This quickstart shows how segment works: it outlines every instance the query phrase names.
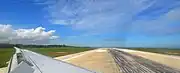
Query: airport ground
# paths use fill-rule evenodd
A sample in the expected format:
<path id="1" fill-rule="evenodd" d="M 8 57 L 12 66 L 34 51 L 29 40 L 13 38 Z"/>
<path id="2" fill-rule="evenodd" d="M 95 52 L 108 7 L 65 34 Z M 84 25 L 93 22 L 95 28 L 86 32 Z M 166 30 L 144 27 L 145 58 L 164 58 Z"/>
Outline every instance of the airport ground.
<path id="1" fill-rule="evenodd" d="M 162 73 L 160 72 L 169 73 L 180 73 L 180 57 L 178 56 L 162 54 L 155 53 L 149 52 L 140 51 L 134 50 L 125 49 L 99 48 L 101 49 L 97 49 L 83 52 L 67 55 L 65 56 L 55 57 L 55 59 L 61 60 L 72 64 L 98 72 L 105 73 L 158 73 L 156 72 Z M 7 68 L 2 68 L 4 69 L 0 69 L 0 73 L 4 73 L 2 72 Z"/>

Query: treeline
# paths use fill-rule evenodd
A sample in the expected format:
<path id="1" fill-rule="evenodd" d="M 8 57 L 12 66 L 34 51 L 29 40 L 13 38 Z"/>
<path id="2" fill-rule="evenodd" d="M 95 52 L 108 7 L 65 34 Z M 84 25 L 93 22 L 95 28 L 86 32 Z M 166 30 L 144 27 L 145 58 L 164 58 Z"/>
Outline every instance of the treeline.
<path id="1" fill-rule="evenodd" d="M 0 47 L 1 48 L 11 48 L 15 47 L 24 48 L 45 48 L 58 47 L 72 47 L 74 46 L 69 46 L 62 44 L 64 45 L 30 45 L 16 44 L 2 44 L 1 42 Z"/>

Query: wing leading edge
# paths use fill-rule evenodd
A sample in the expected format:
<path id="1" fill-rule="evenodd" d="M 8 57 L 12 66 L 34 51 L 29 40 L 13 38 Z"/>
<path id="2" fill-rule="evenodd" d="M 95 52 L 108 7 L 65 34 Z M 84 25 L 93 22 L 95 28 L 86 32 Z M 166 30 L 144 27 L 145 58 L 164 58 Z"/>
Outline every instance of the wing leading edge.
<path id="1" fill-rule="evenodd" d="M 10 62 L 8 66 L 8 72 L 6 73 L 97 73 L 83 68 L 81 68 L 79 67 L 62 61 L 56 60 L 52 58 L 36 53 L 28 50 L 22 49 L 18 49 L 20 48 L 15 47 L 16 51 L 12 58 L 11 58 Z"/>

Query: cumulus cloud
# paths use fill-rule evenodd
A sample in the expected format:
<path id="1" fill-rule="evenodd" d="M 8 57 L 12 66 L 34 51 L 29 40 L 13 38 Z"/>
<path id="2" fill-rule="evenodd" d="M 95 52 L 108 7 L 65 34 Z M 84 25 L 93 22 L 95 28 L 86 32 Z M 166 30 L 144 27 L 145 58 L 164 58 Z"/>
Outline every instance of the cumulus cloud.
<path id="1" fill-rule="evenodd" d="M 41 27 L 34 28 L 30 29 L 14 29 L 13 30 L 12 25 L 7 24 L 9 25 L 0 24 L 0 43 L 8 43 L 23 44 L 45 44 L 49 43 L 50 40 L 57 39 L 58 37 L 59 36 L 54 36 L 55 30 L 45 31 L 45 28 Z"/>
<path id="2" fill-rule="evenodd" d="M 6 42 L 10 39 L 12 39 L 15 34 L 15 32 L 13 30 L 11 25 L 4 25 L 0 24 L 0 42 Z"/>

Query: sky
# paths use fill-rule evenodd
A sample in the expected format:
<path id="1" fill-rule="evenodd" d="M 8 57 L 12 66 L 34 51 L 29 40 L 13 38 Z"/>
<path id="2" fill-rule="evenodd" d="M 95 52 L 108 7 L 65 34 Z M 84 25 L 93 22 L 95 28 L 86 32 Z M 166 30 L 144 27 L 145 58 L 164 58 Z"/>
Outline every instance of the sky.
<path id="1" fill-rule="evenodd" d="M 26 44 L 64 44 L 78 46 L 105 47 L 161 47 L 180 48 L 180 14 L 180 0 L 0 0 L 0 43 Z"/>

